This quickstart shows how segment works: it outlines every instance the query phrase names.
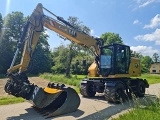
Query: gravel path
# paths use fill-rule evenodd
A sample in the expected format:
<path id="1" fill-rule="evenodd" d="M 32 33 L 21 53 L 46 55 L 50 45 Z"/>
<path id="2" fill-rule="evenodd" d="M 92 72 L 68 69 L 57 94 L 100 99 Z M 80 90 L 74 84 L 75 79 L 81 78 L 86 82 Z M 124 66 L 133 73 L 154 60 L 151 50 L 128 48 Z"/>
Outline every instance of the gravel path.
<path id="1" fill-rule="evenodd" d="M 109 119 L 113 117 L 115 117 L 124 111 L 128 110 L 131 107 L 132 103 L 131 101 L 123 103 L 124 104 L 115 104 L 109 103 L 106 101 L 105 101 L 103 96 L 101 95 L 103 94 L 98 94 L 97 96 L 91 99 L 83 98 L 80 94 L 81 102 L 80 106 L 76 112 L 71 113 L 56 117 L 45 119 L 48 120 L 65 120 L 63 119 L 70 120 L 98 120 Z M 31 104 L 27 102 L 23 102 L 23 103 L 8 105 L 4 105 L 0 106 L 0 120 L 43 120 L 46 118 L 44 117 L 32 109 Z M 157 97 L 155 95 L 159 96 L 160 94 L 160 84 L 153 84 L 155 85 L 151 85 L 149 89 L 148 88 L 146 94 L 147 92 L 146 98 L 149 96 L 153 98 Z M 37 85 L 41 84 L 43 88 L 43 85 L 48 83 L 49 82 L 39 80 L 39 84 Z M 34 82 L 38 79 L 42 79 L 37 77 L 36 77 L 29 79 L 33 82 Z M 4 81 L 3 82 L 7 79 L 0 79 L 0 81 Z M 0 88 L 1 86 L 3 84 L 0 84 Z M 2 90 L 1 93 L 3 93 Z"/>

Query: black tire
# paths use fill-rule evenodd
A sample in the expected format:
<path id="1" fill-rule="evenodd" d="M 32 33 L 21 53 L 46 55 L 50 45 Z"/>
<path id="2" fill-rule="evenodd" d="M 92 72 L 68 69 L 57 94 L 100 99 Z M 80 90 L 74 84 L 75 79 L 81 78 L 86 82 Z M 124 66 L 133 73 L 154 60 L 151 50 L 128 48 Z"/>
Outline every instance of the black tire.
<path id="1" fill-rule="evenodd" d="M 145 83 L 143 81 L 139 81 L 137 87 L 135 94 L 137 97 L 144 97 L 145 93 Z"/>
<path id="2" fill-rule="evenodd" d="M 126 92 L 128 100 L 132 99 L 132 93 L 133 93 L 131 88 L 130 88 L 126 90 Z"/>
<path id="3" fill-rule="evenodd" d="M 108 88 L 104 90 L 104 94 L 105 100 L 107 100 L 109 102 L 115 102 L 115 88 L 113 87 L 106 87 Z"/>
<path id="4" fill-rule="evenodd" d="M 126 101 L 127 97 L 126 93 L 125 92 L 125 87 L 123 83 L 119 82 L 115 84 L 117 85 L 114 87 L 107 87 L 107 89 L 105 89 L 104 94 L 105 92 L 104 96 L 107 101 L 112 102 L 121 103 L 125 101 Z"/>
<path id="5" fill-rule="evenodd" d="M 86 83 L 81 83 L 80 89 L 80 93 L 85 97 L 94 97 L 96 93 L 96 91 L 94 91 L 94 87 L 92 82 L 88 82 Z"/>

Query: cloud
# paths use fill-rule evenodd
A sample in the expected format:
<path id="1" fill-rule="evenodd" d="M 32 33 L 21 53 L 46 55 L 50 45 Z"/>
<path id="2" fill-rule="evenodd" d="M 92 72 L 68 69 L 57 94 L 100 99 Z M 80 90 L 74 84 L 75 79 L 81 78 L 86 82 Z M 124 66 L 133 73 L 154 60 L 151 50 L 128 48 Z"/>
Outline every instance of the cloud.
<path id="1" fill-rule="evenodd" d="M 133 22 L 133 24 L 141 24 L 141 22 L 137 19 L 136 18 Z"/>
<path id="2" fill-rule="evenodd" d="M 145 7 L 152 3 L 156 1 L 157 0 L 149 0 L 145 1 L 145 2 L 140 4 L 139 7 L 140 8 Z"/>
<path id="3" fill-rule="evenodd" d="M 133 24 L 138 24 L 139 22 L 139 20 L 135 19 L 137 20 L 134 20 Z"/>
<path id="4" fill-rule="evenodd" d="M 151 19 L 150 24 L 144 26 L 144 28 L 154 28 L 160 25 L 160 14 L 158 14 L 153 18 Z"/>
<path id="5" fill-rule="evenodd" d="M 133 38 L 136 40 L 149 41 L 154 41 L 156 45 L 160 45 L 160 29 L 156 29 L 153 33 L 149 34 L 142 35 L 138 35 L 135 37 Z"/>
<path id="6" fill-rule="evenodd" d="M 134 0 L 138 6 L 138 8 L 143 8 L 150 5 L 150 4 L 160 2 L 160 0 Z"/>
<path id="7" fill-rule="evenodd" d="M 131 50 L 136 51 L 138 53 L 140 53 L 145 56 L 149 56 L 152 57 L 154 53 L 158 53 L 159 51 L 157 49 L 153 49 L 150 45 L 149 47 L 147 46 L 131 46 L 131 48 L 130 46 Z"/>

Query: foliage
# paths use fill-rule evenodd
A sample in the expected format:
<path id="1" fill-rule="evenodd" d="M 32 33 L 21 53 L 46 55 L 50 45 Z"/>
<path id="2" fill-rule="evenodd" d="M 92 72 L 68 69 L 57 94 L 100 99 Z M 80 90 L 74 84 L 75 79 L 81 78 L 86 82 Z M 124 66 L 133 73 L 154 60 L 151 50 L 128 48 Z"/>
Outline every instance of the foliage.
<path id="1" fill-rule="evenodd" d="M 47 41 L 48 37 L 48 35 L 43 32 L 42 32 L 39 38 L 39 40 L 35 50 L 31 59 L 31 60 L 28 70 L 31 74 L 36 74 L 46 72 L 51 72 L 52 60 L 51 53 L 49 49 L 49 45 Z"/>
<path id="2" fill-rule="evenodd" d="M 55 75 L 47 73 L 43 73 L 45 74 L 40 74 L 40 78 L 41 77 L 55 83 L 60 83 L 64 84 L 68 86 L 69 85 L 74 86 L 74 88 L 79 94 L 79 91 L 80 81 L 86 77 L 87 76 L 81 75 L 73 75 L 69 78 L 67 77 L 63 74 L 64 75 L 60 74 L 57 74 Z"/>
<path id="3" fill-rule="evenodd" d="M 52 72 L 55 73 L 65 73 L 67 60 L 68 54 L 68 49 L 65 45 L 61 45 L 55 48 L 54 49 L 52 53 L 53 63 Z"/>
<path id="4" fill-rule="evenodd" d="M 146 79 L 147 80 L 149 84 L 153 84 L 160 83 L 160 75 L 158 74 L 142 74 L 141 77 L 138 78 Z"/>
<path id="5" fill-rule="evenodd" d="M 144 56 L 140 53 L 138 53 L 134 51 L 131 50 L 131 53 L 132 57 L 135 57 L 140 59 L 141 71 L 143 73 L 149 73 L 149 69 L 151 65 L 153 62 L 152 58 L 149 56 Z"/>
<path id="6" fill-rule="evenodd" d="M 1 23 L 3 23 L 3 26 L 1 26 L 5 29 L 1 29 L 0 44 L 0 57 L 1 55 L 0 64 L 0 73 L 3 74 L 1 73 L 5 74 L 10 65 L 14 55 L 15 50 L 17 49 L 17 45 L 18 41 L 20 38 L 22 33 L 22 29 L 27 19 L 27 18 L 23 16 L 23 13 L 19 12 L 12 12 L 12 13 L 7 15 L 4 19 L 4 21 L 2 18 L 2 22 L 1 21 L 1 14 L 0 17 L 0 23 Z M 33 58 L 30 64 L 30 68 L 33 68 L 31 69 L 30 69 L 32 74 L 36 74 L 44 72 L 50 72 L 52 64 L 51 54 L 49 49 L 48 40 L 47 42 L 48 36 L 48 35 L 43 32 L 40 37 L 38 44 L 36 47 L 35 54 L 34 52 Z M 22 47 L 17 58 L 15 65 L 20 63 L 22 51 L 23 51 L 23 47 Z"/>
<path id="7" fill-rule="evenodd" d="M 140 58 L 140 59 L 144 56 L 142 54 L 135 51 L 132 51 L 131 49 L 131 56 L 133 57 Z"/>
<path id="8" fill-rule="evenodd" d="M 101 37 L 104 41 L 104 45 L 107 45 L 113 43 L 118 43 L 122 44 L 123 43 L 122 38 L 118 35 L 120 34 L 110 33 L 112 32 L 107 32 L 103 34 L 102 33 Z"/>
<path id="9" fill-rule="evenodd" d="M 70 73 L 75 74 L 87 75 L 88 73 L 87 74 L 89 66 L 91 65 L 94 59 L 94 57 L 90 55 L 86 56 L 86 54 L 82 52 L 80 53 L 77 54 L 79 55 L 75 55 L 77 56 L 73 59 L 71 68 L 72 72 Z M 83 62 L 84 62 L 85 60 L 86 64 L 85 66 Z"/>
<path id="10" fill-rule="evenodd" d="M 155 61 L 155 63 L 160 61 L 158 53 L 154 53 L 152 57 L 153 61 L 154 63 Z"/>
<path id="11" fill-rule="evenodd" d="M 89 50 L 87 50 L 83 47 L 77 44 L 72 42 L 72 43 L 68 44 L 70 45 L 64 46 L 66 45 L 61 45 L 53 50 L 52 54 L 53 60 L 54 66 L 53 64 L 52 71 L 52 72 L 57 73 L 65 73 L 67 77 L 69 77 L 71 72 L 74 73 L 78 71 L 79 71 L 80 74 L 82 74 L 84 73 L 84 69 L 82 69 L 76 70 L 80 67 L 77 67 L 75 64 L 75 62 L 77 58 L 77 55 L 79 59 L 83 59 L 84 56 L 88 56 L 89 51 L 88 53 L 87 51 Z M 82 32 L 85 34 L 89 34 L 90 30 L 88 27 L 83 25 L 81 21 L 76 17 L 69 16 L 71 17 L 68 18 L 68 22 L 75 27 L 77 31 Z M 81 56 L 81 53 L 86 55 Z"/>
<path id="12" fill-rule="evenodd" d="M 1 31 L 3 23 L 2 16 L 0 12 L 0 34 L 1 32 L 0 37 L 0 39 L 2 34 Z"/>
<path id="13" fill-rule="evenodd" d="M 0 78 L 5 78 L 6 76 L 4 74 L 0 74 Z"/>
<path id="14" fill-rule="evenodd" d="M 140 60 L 141 64 L 141 72 L 144 73 L 148 73 L 149 71 L 150 66 L 152 62 L 152 58 L 149 56 L 144 56 L 142 57 L 141 58 L 141 62 Z"/>
<path id="15" fill-rule="evenodd" d="M 0 105 L 4 105 L 13 104 L 20 103 L 26 101 L 22 98 L 18 97 L 19 98 L 15 97 L 3 97 L 1 98 L 0 99 Z"/>
<path id="16" fill-rule="evenodd" d="M 154 101 L 150 104 L 148 106 L 140 107 L 142 106 L 138 103 L 140 105 L 134 108 L 131 108 L 131 110 L 128 110 L 128 112 L 119 116 L 118 118 L 114 118 L 111 120 L 159 120 L 160 116 L 160 104 L 159 99 L 158 101 Z"/>
<path id="17" fill-rule="evenodd" d="M 19 12 L 12 12 L 12 14 L 9 14 L 4 18 L 3 23 L 3 29 L 4 27 L 3 31 L 1 28 L 1 35 L 0 42 L 1 40 L 0 49 L 0 57 L 1 55 L 0 63 L 0 72 L 2 73 L 6 73 L 6 71 L 9 67 L 11 63 L 14 53 L 14 52 L 16 48 L 17 40 L 20 38 L 21 34 L 20 35 L 21 31 L 21 30 L 25 20 L 23 16 L 23 13 Z"/>

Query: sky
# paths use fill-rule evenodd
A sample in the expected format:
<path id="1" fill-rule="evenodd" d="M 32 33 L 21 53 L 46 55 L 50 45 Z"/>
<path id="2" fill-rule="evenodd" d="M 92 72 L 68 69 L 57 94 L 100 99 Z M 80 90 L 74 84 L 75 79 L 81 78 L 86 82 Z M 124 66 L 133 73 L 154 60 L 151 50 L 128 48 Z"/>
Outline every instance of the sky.
<path id="1" fill-rule="evenodd" d="M 70 16 L 78 17 L 80 21 L 82 21 L 84 25 L 89 27 L 91 30 L 91 35 L 93 36 L 100 37 L 104 33 L 108 32 L 112 32 L 118 34 L 122 39 L 125 44 L 130 46 L 132 50 L 140 53 L 146 56 L 152 56 L 156 51 L 160 56 L 160 10 L 159 8 L 160 4 L 160 0 L 1 0 L 0 3 L 1 7 L 0 8 L 0 12 L 3 18 L 9 13 L 17 11 L 22 12 L 26 16 L 30 15 L 35 8 L 38 3 L 42 3 L 43 6 L 58 16 L 62 17 L 66 20 Z M 62 44 L 68 44 L 69 42 L 68 40 L 64 40 L 59 37 L 55 32 L 47 30 L 50 37 L 48 41 L 51 49 L 55 48 Z M 53 17 L 52 14 L 48 16 Z"/>

